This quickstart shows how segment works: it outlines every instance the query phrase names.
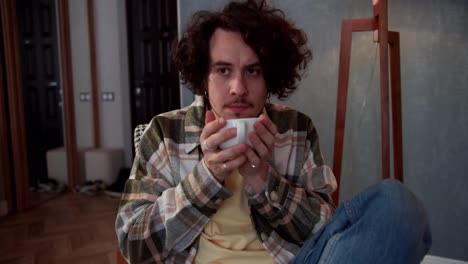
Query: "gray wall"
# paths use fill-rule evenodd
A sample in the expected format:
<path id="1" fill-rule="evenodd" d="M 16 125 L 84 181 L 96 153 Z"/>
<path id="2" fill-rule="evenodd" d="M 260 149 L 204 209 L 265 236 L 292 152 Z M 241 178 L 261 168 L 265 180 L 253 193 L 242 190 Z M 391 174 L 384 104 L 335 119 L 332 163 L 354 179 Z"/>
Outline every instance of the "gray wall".
<path id="1" fill-rule="evenodd" d="M 80 101 L 80 93 L 91 93 L 91 79 L 89 39 L 88 22 L 87 5 L 87 1 L 69 1 L 70 29 L 71 47 L 72 67 L 74 95 L 75 115 L 76 137 L 77 148 L 82 149 L 93 147 L 93 142 L 92 101 Z"/>
<path id="2" fill-rule="evenodd" d="M 114 92 L 115 98 L 114 102 L 105 102 L 101 100 L 100 104 L 101 136 L 101 140 L 103 148 L 120 148 L 125 150 L 125 166 L 131 166 L 133 160 L 132 153 L 132 130 L 130 126 L 129 75 L 128 64 L 127 35 L 125 1 L 117 0 L 100 0 L 94 2 L 95 18 L 96 50 L 97 60 L 96 64 L 97 70 L 98 87 L 101 92 Z"/>
<path id="3" fill-rule="evenodd" d="M 404 170 L 405 183 L 424 203 L 428 210 L 433 232 L 433 247 L 428 254 L 467 261 L 468 229 L 466 222 L 468 218 L 468 161 L 468 109 L 465 105 L 468 100 L 468 28 L 468 0 L 411 0 L 394 0 L 389 2 L 389 28 L 400 32 L 401 44 L 401 57 Z M 345 1 L 337 0 L 286 0 L 274 1 L 297 25 L 307 32 L 314 55 L 314 59 L 298 90 L 285 104 L 296 107 L 312 117 L 318 129 L 325 158 L 332 164 L 341 20 L 345 18 L 364 18 L 372 16 L 372 1 L 366 0 Z M 371 33 L 354 33 L 353 41 L 342 179 L 340 195 L 343 200 L 349 198 L 369 185 L 379 181 L 381 173 L 378 54 Z M 183 28 L 195 10 L 221 7 L 225 1 L 219 0 L 179 0 L 180 23 Z M 193 96 L 182 87 L 184 104 L 188 103 Z"/>
<path id="4" fill-rule="evenodd" d="M 132 163 L 132 131 L 130 123 L 130 111 L 127 39 L 125 1 L 115 0 L 94 1 L 97 80 L 99 94 L 100 132 L 102 148 L 118 148 L 124 150 L 124 166 L 130 167 Z M 78 99 L 81 92 L 91 93 L 91 75 L 87 5 L 87 1 L 70 1 L 70 14 L 71 42 L 73 70 L 73 77 L 75 108 L 77 146 L 81 149 L 93 147 L 93 122 L 91 101 L 83 102 Z M 114 92 L 115 101 L 103 101 L 100 97 L 101 92 Z"/>

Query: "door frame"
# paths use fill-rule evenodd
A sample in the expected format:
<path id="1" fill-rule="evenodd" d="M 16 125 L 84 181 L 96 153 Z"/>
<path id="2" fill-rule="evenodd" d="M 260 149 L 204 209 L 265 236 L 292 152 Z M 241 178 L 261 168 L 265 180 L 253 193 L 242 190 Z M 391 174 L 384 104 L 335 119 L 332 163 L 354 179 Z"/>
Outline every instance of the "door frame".
<path id="1" fill-rule="evenodd" d="M 2 165 L 0 175 L 3 175 L 3 190 L 0 190 L 4 192 L 7 203 L 7 212 L 12 211 L 12 203 L 13 199 L 12 194 L 12 190 L 10 189 L 11 183 L 10 163 L 8 158 L 9 154 L 9 146 L 8 142 L 3 142 L 5 143 L 0 144 L 1 157 L 2 159 L 0 163 Z M 9 134 L 7 124 L 6 105 L 6 101 L 5 97 L 6 91 L 4 90 L 4 86 L 5 80 L 3 74 L 3 65 L 4 64 L 0 63 L 0 139 L 9 139 Z M 0 60 L 3 60 L 4 58 L 3 50 L 0 50 Z"/>
<path id="2" fill-rule="evenodd" d="M 12 169 L 6 177 L 10 177 L 11 173 L 14 172 L 16 205 L 16 211 L 21 212 L 31 207 L 30 193 L 29 188 L 29 175 L 27 163 L 26 128 L 25 124 L 21 65 L 19 47 L 19 38 L 16 11 L 16 1 L 6 0 L 0 0 L 0 9 L 2 22 L 5 60 L 6 70 L 6 88 L 8 92 L 7 99 L 9 103 L 9 111 L 10 123 L 9 127 L 4 118 L 0 119 L 2 127 L 6 127 L 10 129 L 11 140 L 12 160 L 9 160 L 7 156 L 2 156 L 2 164 L 7 163 L 12 165 Z M 75 114 L 74 107 L 71 52 L 69 19 L 68 0 L 56 1 L 56 6 L 58 17 L 57 21 L 58 25 L 59 40 L 60 73 L 63 92 L 63 104 L 65 136 L 65 143 L 67 155 L 67 167 L 69 186 L 75 186 L 78 182 L 78 156 L 76 140 Z M 13 195 L 6 196 L 9 207 L 13 202 Z M 11 181 L 7 183 L 10 184 L 3 187 L 11 190 L 12 186 Z"/>
<path id="3" fill-rule="evenodd" d="M 63 94 L 63 104 L 65 135 L 65 144 L 67 160 L 67 164 L 68 182 L 69 186 L 73 188 L 79 184 L 79 162 L 76 138 L 75 113 L 73 80 L 72 67 L 71 45 L 69 12 L 69 0 L 60 0 L 56 1 L 58 18 L 57 17 L 59 40 L 59 53 L 60 59 L 61 79 Z"/>

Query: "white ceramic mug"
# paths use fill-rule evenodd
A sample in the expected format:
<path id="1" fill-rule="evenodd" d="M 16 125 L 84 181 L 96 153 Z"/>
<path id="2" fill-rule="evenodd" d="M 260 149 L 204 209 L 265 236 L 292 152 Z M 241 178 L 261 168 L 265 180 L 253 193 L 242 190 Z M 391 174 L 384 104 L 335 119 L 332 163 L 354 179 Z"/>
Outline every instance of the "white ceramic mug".
<path id="1" fill-rule="evenodd" d="M 234 137 L 220 144 L 219 147 L 221 149 L 225 149 L 233 146 L 240 143 L 245 142 L 249 145 L 252 146 L 252 145 L 248 137 L 248 134 L 253 131 L 254 131 L 253 124 L 259 119 L 257 118 L 243 118 L 239 119 L 232 119 L 226 120 L 227 122 L 225 126 L 220 130 L 223 130 L 228 129 L 233 127 L 237 128 L 237 132 L 236 137 Z"/>

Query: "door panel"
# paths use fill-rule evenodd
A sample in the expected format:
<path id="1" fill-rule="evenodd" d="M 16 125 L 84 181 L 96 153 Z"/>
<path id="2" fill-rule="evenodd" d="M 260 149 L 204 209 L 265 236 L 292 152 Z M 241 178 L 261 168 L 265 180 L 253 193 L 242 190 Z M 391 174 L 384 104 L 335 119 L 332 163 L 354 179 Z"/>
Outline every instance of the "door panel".
<path id="1" fill-rule="evenodd" d="M 177 37 L 177 1 L 169 0 L 160 0 L 156 1 L 146 0 L 128 0 L 127 3 L 129 31 L 129 46 L 130 62 L 131 94 L 132 128 L 139 124 L 147 123 L 156 115 L 160 113 L 169 111 L 180 107 L 179 90 L 179 80 L 177 71 L 170 61 L 170 51 L 172 43 Z"/>
<path id="2" fill-rule="evenodd" d="M 55 8 L 55 0 L 17 0 L 17 7 L 22 69 L 25 113 L 28 156 L 30 180 L 30 186 L 35 186 L 39 183 L 47 180 L 46 152 L 51 149 L 63 146 L 63 134 L 61 100 L 59 88 L 58 53 Z"/>
<path id="3" fill-rule="evenodd" d="M 11 182 L 14 182 L 13 173 L 11 173 L 11 168 L 13 163 L 11 151 L 12 151 L 10 130 L 9 119 L 10 115 L 7 89 L 7 83 L 6 70 L 3 28 L 2 18 L 0 20 L 0 176 L 1 174 L 0 181 L 3 181 L 0 190 L 3 194 L 7 202 L 8 212 L 11 212 L 16 205 L 13 192 L 14 188 Z"/>

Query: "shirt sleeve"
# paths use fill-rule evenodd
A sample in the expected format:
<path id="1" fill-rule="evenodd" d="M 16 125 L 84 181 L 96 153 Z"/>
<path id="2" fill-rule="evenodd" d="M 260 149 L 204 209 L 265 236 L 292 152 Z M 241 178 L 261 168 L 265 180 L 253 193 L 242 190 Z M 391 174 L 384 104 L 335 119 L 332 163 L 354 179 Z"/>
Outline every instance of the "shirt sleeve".
<path id="1" fill-rule="evenodd" d="M 162 140 L 164 136 L 157 121 L 153 120 L 150 124 L 150 128 L 145 131 L 135 158 L 130 177 L 126 184 L 116 219 L 116 231 L 120 248 L 126 259 L 133 263 L 146 263 L 163 262 L 168 259 L 188 254 L 191 246 L 202 231 L 211 215 L 215 213 L 221 202 L 231 195 L 211 174 L 202 161 L 197 164 L 191 173 L 182 177 L 180 183 L 174 180 L 175 168 L 179 168 L 178 159 L 173 157 L 180 150 L 174 151 L 178 146 L 170 140 Z"/>
<path id="2" fill-rule="evenodd" d="M 337 184 L 332 171 L 324 162 L 322 154 L 320 150 L 317 132 L 311 120 L 307 118 L 306 136 L 301 137 L 300 132 L 291 137 L 290 143 L 291 147 L 286 149 L 290 152 L 294 152 L 296 159 L 289 158 L 288 167 L 299 168 L 291 170 L 298 175 L 291 175 L 287 173 L 281 174 L 275 167 L 274 162 L 270 162 L 269 175 L 264 191 L 259 193 L 249 193 L 249 201 L 252 208 L 252 216 L 260 237 L 263 241 L 278 235 L 284 239 L 300 246 L 311 235 L 318 231 L 332 216 L 334 209 L 334 205 L 330 195 L 336 190 Z M 292 157 L 291 153 L 286 153 L 286 156 Z M 283 138 L 282 145 L 286 145 Z M 302 147 L 299 151 L 298 146 Z"/>

